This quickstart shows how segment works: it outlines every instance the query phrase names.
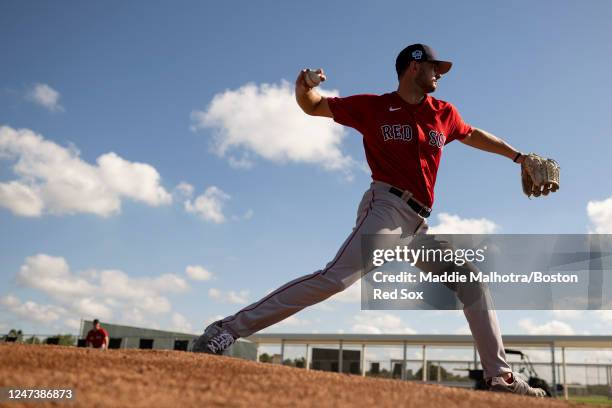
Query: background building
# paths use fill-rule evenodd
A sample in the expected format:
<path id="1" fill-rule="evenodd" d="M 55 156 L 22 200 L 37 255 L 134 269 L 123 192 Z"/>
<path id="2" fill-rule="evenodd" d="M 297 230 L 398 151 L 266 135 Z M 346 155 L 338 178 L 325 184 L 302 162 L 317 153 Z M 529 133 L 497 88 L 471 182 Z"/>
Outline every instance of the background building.
<path id="1" fill-rule="evenodd" d="M 109 348 L 114 349 L 145 349 L 188 350 L 198 335 L 159 330 L 120 325 L 102 322 L 100 322 L 101 326 L 108 332 L 110 339 Z M 228 350 L 227 355 L 252 360 L 256 360 L 257 353 L 255 344 L 245 340 L 240 339 Z M 86 335 L 93 327 L 93 321 L 87 320 L 82 322 L 78 345 L 84 348 Z"/>

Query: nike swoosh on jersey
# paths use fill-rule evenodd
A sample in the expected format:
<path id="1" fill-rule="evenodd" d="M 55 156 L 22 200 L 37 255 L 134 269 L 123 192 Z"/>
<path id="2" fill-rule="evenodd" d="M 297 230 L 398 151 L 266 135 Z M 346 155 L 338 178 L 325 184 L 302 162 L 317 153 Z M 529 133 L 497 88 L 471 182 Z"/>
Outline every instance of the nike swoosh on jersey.
<path id="1" fill-rule="evenodd" d="M 389 111 L 396 111 L 401 109 L 401 107 L 393 108 L 395 107 L 389 107 Z"/>

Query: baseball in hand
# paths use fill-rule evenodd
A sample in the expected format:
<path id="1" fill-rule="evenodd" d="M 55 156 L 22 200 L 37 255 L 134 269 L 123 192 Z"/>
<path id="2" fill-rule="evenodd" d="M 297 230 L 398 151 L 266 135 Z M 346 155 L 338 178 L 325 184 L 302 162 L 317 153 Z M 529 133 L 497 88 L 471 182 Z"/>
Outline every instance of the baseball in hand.
<path id="1" fill-rule="evenodd" d="M 323 79 L 324 81 L 324 77 L 322 78 L 318 69 L 317 71 L 312 70 L 308 70 L 305 74 L 304 78 L 307 85 L 311 88 L 318 86 Z"/>

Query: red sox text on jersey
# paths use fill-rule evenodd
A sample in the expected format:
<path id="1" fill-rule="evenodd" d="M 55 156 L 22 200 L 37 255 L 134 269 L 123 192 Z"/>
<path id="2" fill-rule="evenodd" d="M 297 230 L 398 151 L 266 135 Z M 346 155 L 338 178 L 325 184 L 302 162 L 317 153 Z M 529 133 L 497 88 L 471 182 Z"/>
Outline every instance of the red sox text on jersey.
<path id="1" fill-rule="evenodd" d="M 401 140 L 409 142 L 409 141 L 413 140 L 413 134 L 412 127 L 408 124 L 394 124 L 392 125 L 386 124 L 381 126 L 381 131 L 384 141 L 393 140 Z M 429 136 L 429 145 L 441 148 L 444 146 L 446 138 L 443 133 L 435 130 L 430 130 L 428 134 Z"/>
<path id="2" fill-rule="evenodd" d="M 418 104 L 410 104 L 403 100 L 396 91 L 381 95 L 355 95 L 343 98 L 328 98 L 328 103 L 336 122 L 356 129 L 362 134 L 366 157 L 372 173 L 372 179 L 393 185 L 398 189 L 410 191 L 421 204 L 431 208 L 434 200 L 434 187 L 438 168 L 444 146 L 454 140 L 466 137 L 473 129 L 462 120 L 455 107 L 451 104 L 428 95 Z"/>

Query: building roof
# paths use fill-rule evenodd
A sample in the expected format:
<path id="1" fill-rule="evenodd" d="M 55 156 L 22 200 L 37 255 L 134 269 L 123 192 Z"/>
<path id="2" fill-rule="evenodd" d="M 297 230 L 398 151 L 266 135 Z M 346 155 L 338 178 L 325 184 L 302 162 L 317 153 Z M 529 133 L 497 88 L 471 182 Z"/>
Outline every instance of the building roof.
<path id="1" fill-rule="evenodd" d="M 143 328 L 131 326 L 100 322 L 101 327 L 105 329 L 108 332 L 110 337 L 138 337 L 161 338 L 173 338 L 188 339 L 197 338 L 198 335 L 161 330 L 155 329 Z M 80 336 L 84 338 L 93 325 L 92 320 L 83 320 Z"/>

